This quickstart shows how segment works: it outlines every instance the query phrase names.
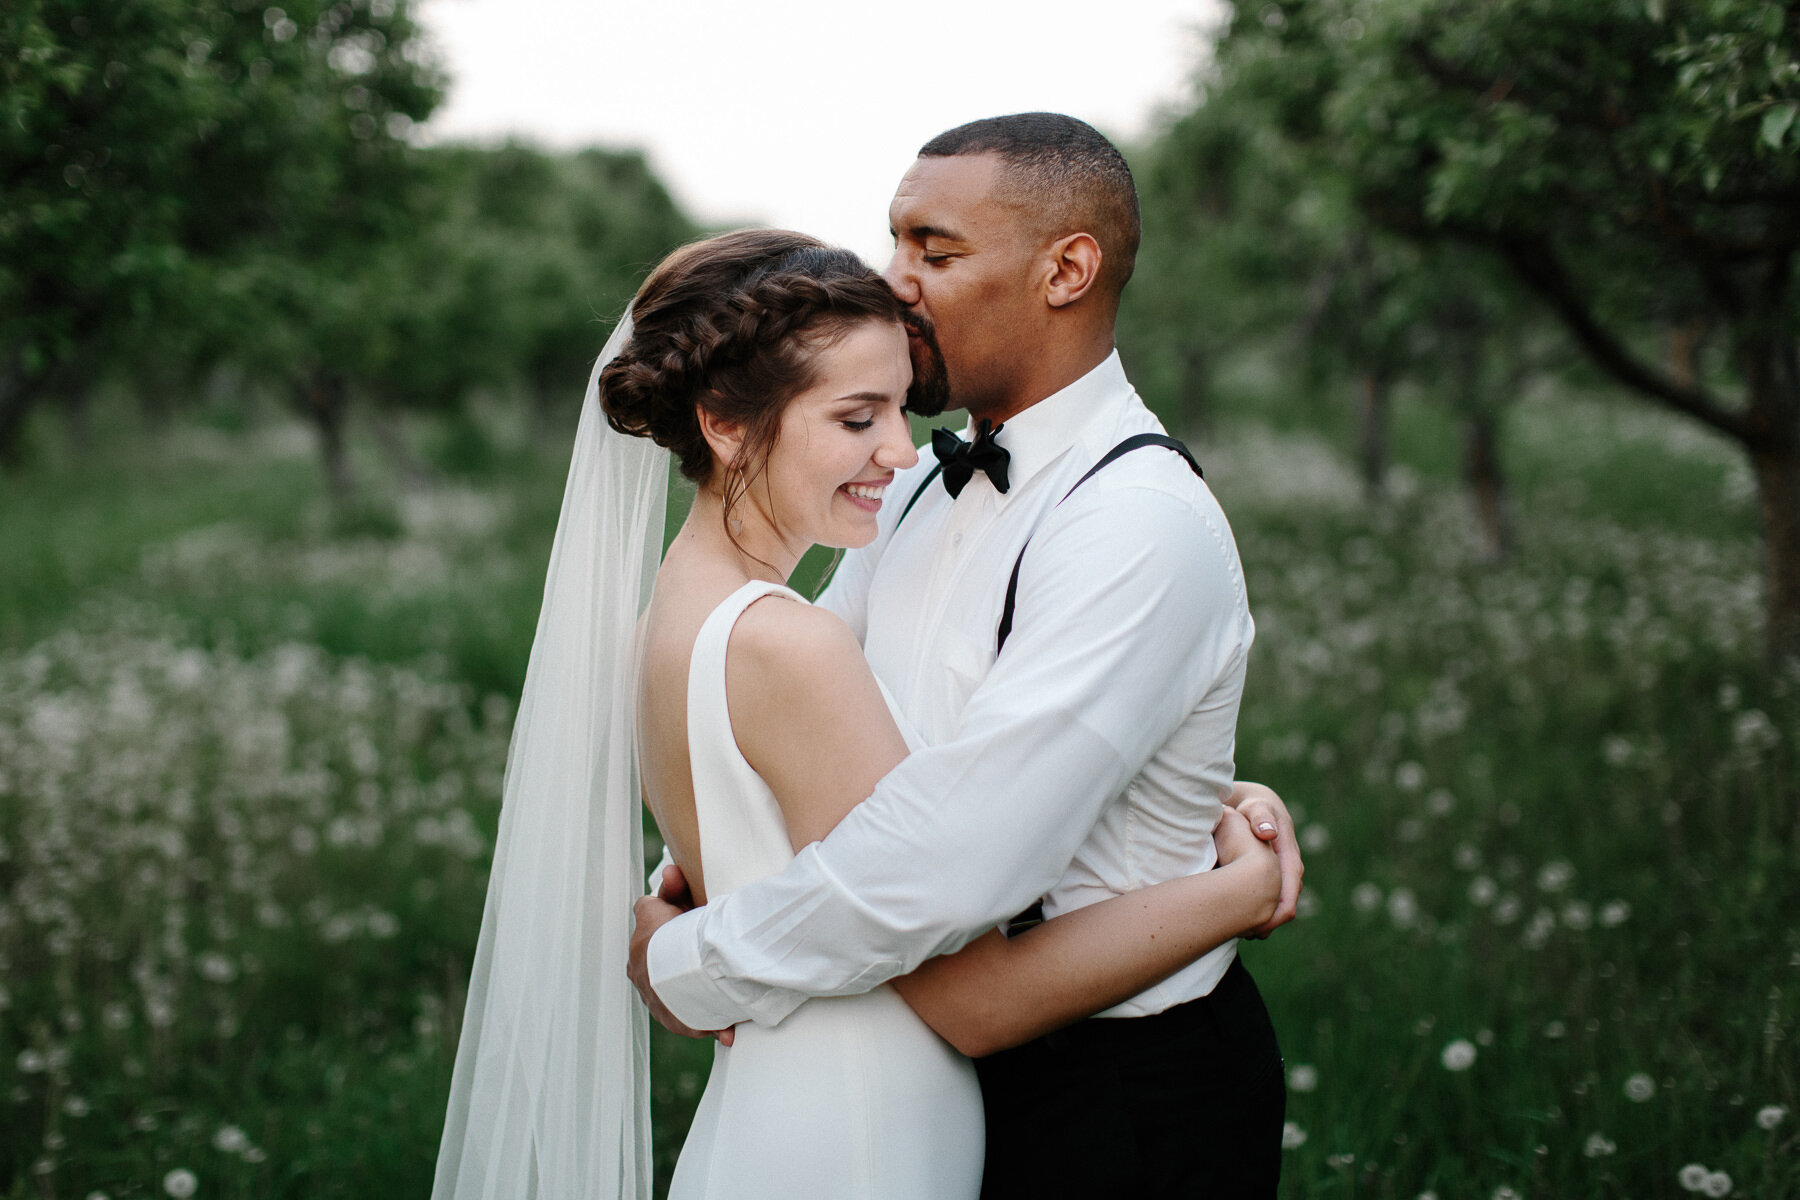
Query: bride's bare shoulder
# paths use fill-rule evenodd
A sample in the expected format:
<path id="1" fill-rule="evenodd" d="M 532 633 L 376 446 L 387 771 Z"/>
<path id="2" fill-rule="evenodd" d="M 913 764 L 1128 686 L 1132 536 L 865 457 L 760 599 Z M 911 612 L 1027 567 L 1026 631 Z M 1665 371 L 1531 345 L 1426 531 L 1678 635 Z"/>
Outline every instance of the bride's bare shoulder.
<path id="1" fill-rule="evenodd" d="M 861 648 L 848 624 L 831 611 L 774 593 L 759 599 L 745 610 L 732 633 L 727 651 L 728 671 L 748 670 L 777 684 L 789 684 L 851 668 L 867 671 Z"/>

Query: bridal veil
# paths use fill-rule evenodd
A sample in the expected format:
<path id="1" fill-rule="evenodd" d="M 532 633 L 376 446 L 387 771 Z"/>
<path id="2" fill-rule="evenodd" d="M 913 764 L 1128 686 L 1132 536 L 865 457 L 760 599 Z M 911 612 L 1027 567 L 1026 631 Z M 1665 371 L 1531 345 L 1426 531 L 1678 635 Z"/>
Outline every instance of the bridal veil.
<path id="1" fill-rule="evenodd" d="M 646 1200 L 651 1190 L 647 1017 L 626 975 L 632 904 L 642 892 L 643 866 L 639 789 L 634 750 L 638 620 L 647 605 L 661 553 L 669 454 L 650 440 L 612 431 L 598 399 L 598 374 L 631 334 L 629 313 L 607 342 L 588 382 L 527 674 L 505 771 L 498 835 L 437 1166 L 432 1200 Z"/>

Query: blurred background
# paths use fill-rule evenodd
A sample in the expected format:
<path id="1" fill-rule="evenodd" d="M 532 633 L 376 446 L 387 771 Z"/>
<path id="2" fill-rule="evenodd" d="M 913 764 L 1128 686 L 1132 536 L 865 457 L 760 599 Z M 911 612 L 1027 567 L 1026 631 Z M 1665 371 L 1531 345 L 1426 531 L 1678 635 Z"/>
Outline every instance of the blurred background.
<path id="1" fill-rule="evenodd" d="M 428 1193 L 498 810 L 499 785 L 588 364 L 647 269 L 700 232 L 757 221 L 806 229 L 884 262 L 888 195 L 922 141 L 968 118 L 1043 107 L 1085 117 L 1122 144 L 1141 187 L 1146 245 L 1120 321 L 1121 352 L 1143 396 L 1198 453 L 1235 526 L 1259 629 L 1238 740 L 1241 775 L 1275 785 L 1298 816 L 1309 869 L 1300 920 L 1244 952 L 1281 1030 L 1290 1084 L 1283 1195 L 1438 1198 L 1800 1196 L 1800 322 L 1800 5 L 1763 0 L 1290 0 L 1092 5 L 921 2 L 899 13 L 817 1 L 595 5 L 452 0 L 7 0 L 0 33 L 0 1196 L 393 1197 Z M 706 1046 L 657 1041 L 658 1160 L 666 1175 L 707 1069 Z"/>

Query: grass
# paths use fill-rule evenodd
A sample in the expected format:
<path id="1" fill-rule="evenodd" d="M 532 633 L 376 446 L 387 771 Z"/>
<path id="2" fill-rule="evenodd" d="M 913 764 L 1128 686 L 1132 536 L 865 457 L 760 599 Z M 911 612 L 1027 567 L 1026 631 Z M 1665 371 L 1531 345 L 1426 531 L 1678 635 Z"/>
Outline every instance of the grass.
<path id="1" fill-rule="evenodd" d="M 1245 954 L 1273 1010 L 1291 1072 L 1284 1196 L 1677 1197 L 1696 1185 L 1739 1196 L 1800 1197 L 1800 1054 L 1794 1040 L 1800 983 L 1800 677 L 1760 663 L 1758 550 L 1743 468 L 1718 446 L 1629 408 L 1539 396 L 1516 410 L 1508 434 L 1520 549 L 1504 567 L 1478 562 L 1447 462 L 1455 432 L 1416 397 L 1397 405 L 1394 497 L 1367 508 L 1341 454 L 1303 432 L 1228 426 L 1197 446 L 1236 529 L 1260 631 L 1239 735 L 1241 774 L 1276 784 L 1300 816 L 1309 874 L 1304 918 Z M 512 705 L 522 678 L 566 463 L 491 424 L 478 455 L 466 427 L 416 430 L 441 469 L 432 486 L 407 490 L 364 447 L 362 505 L 347 518 L 327 501 L 305 439 L 284 426 L 104 436 L 93 450 L 0 478 L 0 1196 L 163 1196 L 170 1171 L 192 1171 L 204 1197 L 422 1196 L 428 1188 L 483 891 Z M 707 1046 L 656 1041 L 657 1157 L 666 1171 L 706 1073 Z"/>

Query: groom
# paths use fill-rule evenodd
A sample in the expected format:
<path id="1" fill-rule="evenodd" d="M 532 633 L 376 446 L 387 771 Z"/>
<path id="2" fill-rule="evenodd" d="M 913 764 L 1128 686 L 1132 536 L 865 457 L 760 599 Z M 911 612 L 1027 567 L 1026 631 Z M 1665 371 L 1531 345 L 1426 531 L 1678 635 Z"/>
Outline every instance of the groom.
<path id="1" fill-rule="evenodd" d="M 873 545 L 848 554 L 821 602 L 848 621 L 924 743 L 823 841 L 805 848 L 785 871 L 685 914 L 653 897 L 640 902 L 631 971 L 657 1018 L 680 1032 L 781 1020 L 808 997 L 866 992 L 1041 901 L 1047 916 L 1212 865 L 1211 827 L 1232 781 L 1235 724 L 1253 630 L 1235 544 L 1217 501 L 1180 456 L 1155 446 L 1126 454 L 1069 491 L 1115 444 L 1162 428 L 1127 382 L 1113 347 L 1113 325 L 1140 239 L 1136 190 L 1122 155 L 1089 125 L 1040 112 L 971 122 L 925 144 L 889 208 L 897 248 L 885 276 L 912 313 L 915 375 L 969 413 L 978 434 L 973 451 L 939 440 L 953 461 L 934 482 L 923 464 L 895 480 Z M 1104 1015 L 979 1062 L 989 1129 L 984 1197 L 1274 1195 L 1285 1088 L 1273 1028 L 1231 942 Z M 1276 925 L 1292 916 L 1301 868 L 1280 801 L 1256 800 L 1252 827 L 1280 841 L 1285 887 Z M 1003 651 L 996 636 L 1016 560 L 1017 600 Z"/>

